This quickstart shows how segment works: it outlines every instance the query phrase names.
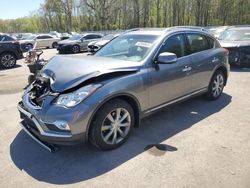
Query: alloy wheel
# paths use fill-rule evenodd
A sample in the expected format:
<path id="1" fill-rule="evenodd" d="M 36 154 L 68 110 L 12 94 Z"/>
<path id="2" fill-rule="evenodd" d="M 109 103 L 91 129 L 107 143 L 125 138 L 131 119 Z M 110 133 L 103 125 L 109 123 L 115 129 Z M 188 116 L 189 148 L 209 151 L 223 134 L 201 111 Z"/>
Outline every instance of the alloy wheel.
<path id="1" fill-rule="evenodd" d="M 72 48 L 73 53 L 78 53 L 80 51 L 78 46 L 74 45 Z"/>
<path id="2" fill-rule="evenodd" d="M 214 80 L 213 84 L 212 91 L 214 97 L 217 97 L 222 93 L 224 85 L 224 79 L 223 75 L 219 74 L 218 74 Z"/>
<path id="3" fill-rule="evenodd" d="M 5 54 L 7 55 L 2 56 L 1 63 L 5 68 L 11 68 L 15 65 L 16 61 L 15 57 L 14 56 L 10 54 Z"/>
<path id="4" fill-rule="evenodd" d="M 116 108 L 107 115 L 102 124 L 101 129 L 101 133 L 103 141 L 108 144 L 111 145 L 117 144 L 124 140 L 128 133 L 130 129 L 131 125 L 131 116 L 129 112 L 124 108 Z"/>

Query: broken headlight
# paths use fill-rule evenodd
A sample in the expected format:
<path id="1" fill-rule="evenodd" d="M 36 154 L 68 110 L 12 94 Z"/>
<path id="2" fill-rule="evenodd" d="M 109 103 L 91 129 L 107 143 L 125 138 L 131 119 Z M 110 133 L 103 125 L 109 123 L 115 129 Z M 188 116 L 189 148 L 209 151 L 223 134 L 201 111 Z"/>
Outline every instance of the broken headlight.
<path id="1" fill-rule="evenodd" d="M 99 84 L 92 84 L 83 87 L 71 93 L 65 94 L 60 95 L 57 99 L 55 103 L 57 105 L 67 107 L 73 107 L 80 103 L 81 102 L 93 93 L 100 87 L 103 85 Z"/>

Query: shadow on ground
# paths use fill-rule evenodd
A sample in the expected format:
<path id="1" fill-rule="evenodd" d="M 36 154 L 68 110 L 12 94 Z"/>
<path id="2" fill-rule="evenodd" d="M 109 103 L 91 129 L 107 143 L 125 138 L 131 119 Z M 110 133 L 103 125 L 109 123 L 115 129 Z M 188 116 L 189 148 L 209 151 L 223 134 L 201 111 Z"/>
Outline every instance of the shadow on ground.
<path id="1" fill-rule="evenodd" d="M 70 147 L 62 147 L 60 151 L 52 154 L 38 145 L 32 140 L 21 130 L 10 146 L 10 155 L 15 165 L 21 170 L 23 170 L 32 177 L 40 181 L 55 184 L 70 184 L 94 178 L 108 172 L 143 152 L 150 152 L 161 158 L 161 153 L 153 151 L 150 149 L 158 150 L 156 149 L 162 150 L 165 152 L 177 152 L 177 147 L 166 145 L 160 143 L 177 134 L 184 130 L 189 128 L 198 122 L 225 108 L 231 101 L 231 95 L 223 94 L 219 100 L 210 102 L 205 100 L 201 97 L 190 100 L 163 110 L 143 120 L 140 128 L 135 129 L 128 141 L 122 146 L 116 150 L 103 152 L 97 150 L 88 144 L 81 145 Z"/>
<path id="2" fill-rule="evenodd" d="M 23 66 L 19 64 L 16 64 L 13 68 L 7 69 L 5 69 L 0 67 L 0 71 L 3 71 L 15 69 Z"/>
<path id="3" fill-rule="evenodd" d="M 250 72 L 250 68 L 243 68 L 235 67 L 231 67 L 230 70 L 232 72 Z"/>

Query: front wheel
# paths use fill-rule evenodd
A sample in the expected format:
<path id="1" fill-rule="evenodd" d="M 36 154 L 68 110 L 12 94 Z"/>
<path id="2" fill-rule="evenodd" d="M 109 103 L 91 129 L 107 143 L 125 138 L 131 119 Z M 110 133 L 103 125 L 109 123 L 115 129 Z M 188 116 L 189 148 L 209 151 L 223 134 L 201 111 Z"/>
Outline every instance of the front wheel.
<path id="1" fill-rule="evenodd" d="M 80 47 L 77 45 L 73 45 L 72 48 L 72 52 L 75 54 L 80 52 Z"/>
<path id="2" fill-rule="evenodd" d="M 131 131 L 134 125 L 134 110 L 125 100 L 115 99 L 105 104 L 96 114 L 91 126 L 90 133 L 90 139 L 91 143 L 97 147 L 102 150 L 109 150 L 114 149 L 118 147 L 124 143 L 128 138 Z"/>
<path id="3" fill-rule="evenodd" d="M 223 91 L 225 84 L 225 76 L 223 72 L 221 71 L 217 71 L 213 76 L 211 81 L 209 85 L 208 92 L 206 93 L 206 97 L 210 100 L 214 100 L 218 99 L 221 95 Z"/>

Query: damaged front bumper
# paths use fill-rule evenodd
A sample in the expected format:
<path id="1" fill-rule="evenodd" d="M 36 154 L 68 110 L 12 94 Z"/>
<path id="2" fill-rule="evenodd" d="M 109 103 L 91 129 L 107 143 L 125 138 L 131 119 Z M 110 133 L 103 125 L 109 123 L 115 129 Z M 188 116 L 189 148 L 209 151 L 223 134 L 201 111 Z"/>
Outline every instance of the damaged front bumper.
<path id="1" fill-rule="evenodd" d="M 26 109 L 22 102 L 19 102 L 18 107 L 18 109 L 20 113 L 21 120 L 20 124 L 23 130 L 34 140 L 42 146 L 52 152 L 56 150 L 54 146 L 54 144 L 63 145 L 72 145 L 84 142 L 85 140 L 85 132 L 84 132 L 77 134 L 72 134 L 70 130 L 69 131 L 61 130 L 55 125 L 51 124 L 53 123 L 48 124 L 40 120 Z"/>

